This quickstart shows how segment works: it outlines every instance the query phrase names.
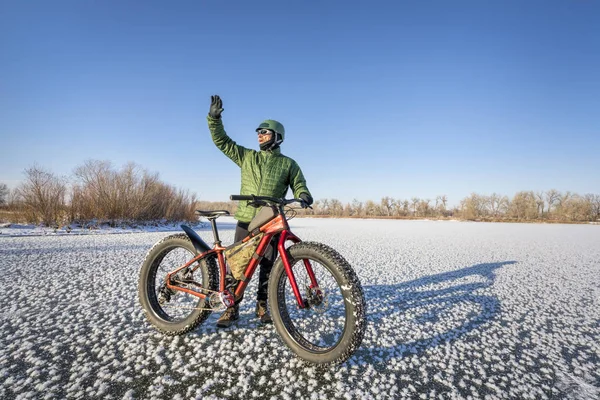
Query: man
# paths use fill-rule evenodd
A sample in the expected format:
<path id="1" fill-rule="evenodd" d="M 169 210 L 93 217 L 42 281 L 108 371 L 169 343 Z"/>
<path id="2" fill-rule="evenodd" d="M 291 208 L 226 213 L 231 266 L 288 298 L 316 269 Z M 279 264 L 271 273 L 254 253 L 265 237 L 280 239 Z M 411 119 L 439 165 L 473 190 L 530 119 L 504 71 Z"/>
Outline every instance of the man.
<path id="1" fill-rule="evenodd" d="M 306 181 L 298 164 L 292 159 L 282 154 L 279 147 L 284 142 L 285 132 L 282 124 L 274 120 L 265 120 L 256 129 L 260 151 L 246 148 L 237 144 L 225 132 L 221 117 L 223 110 L 222 101 L 219 96 L 211 96 L 211 104 L 207 119 L 209 128 L 214 143 L 221 151 L 241 168 L 241 187 L 240 194 L 247 195 L 269 196 L 283 199 L 290 187 L 295 197 L 303 200 L 306 205 L 312 204 L 313 199 L 306 185 Z M 267 307 L 267 288 L 269 275 L 277 254 L 275 236 L 260 263 L 260 267 L 256 309 L 255 313 L 262 323 L 272 323 Z M 249 205 L 245 202 L 239 202 L 235 217 L 238 222 L 236 228 L 234 242 L 238 242 L 247 236 L 249 223 L 259 210 Z M 239 303 L 225 311 L 217 321 L 217 327 L 228 327 L 239 318 Z"/>

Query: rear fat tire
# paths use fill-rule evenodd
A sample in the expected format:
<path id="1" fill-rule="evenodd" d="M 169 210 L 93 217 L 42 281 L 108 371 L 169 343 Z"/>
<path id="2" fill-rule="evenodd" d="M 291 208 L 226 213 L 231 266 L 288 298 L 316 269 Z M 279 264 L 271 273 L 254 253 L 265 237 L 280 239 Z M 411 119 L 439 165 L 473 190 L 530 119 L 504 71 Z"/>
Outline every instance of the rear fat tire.
<path id="1" fill-rule="evenodd" d="M 193 330 L 207 319 L 211 312 L 210 310 L 191 310 L 187 317 L 174 321 L 162 308 L 159 304 L 156 294 L 155 286 L 157 270 L 165 256 L 171 251 L 179 248 L 183 248 L 190 252 L 190 259 L 198 254 L 187 234 L 175 234 L 164 238 L 155 244 L 149 251 L 141 268 L 138 289 L 139 300 L 148 321 L 161 332 L 170 336 L 181 335 Z M 200 266 L 195 273 L 202 275 L 202 282 L 198 281 L 206 288 L 212 290 L 217 290 L 218 272 L 216 257 L 209 256 L 199 260 Z M 208 300 L 198 298 L 195 307 L 208 307 Z M 186 293 L 177 293 L 181 296 Z"/>
<path id="2" fill-rule="evenodd" d="M 269 283 L 269 304 L 274 325 L 278 333 L 284 342 L 299 358 L 312 363 L 326 366 L 339 364 L 347 360 L 359 347 L 364 336 L 366 325 L 366 304 L 361 284 L 356 274 L 348 262 L 335 250 L 323 244 L 314 242 L 301 242 L 290 246 L 287 251 L 291 266 L 305 258 L 316 261 L 325 267 L 334 278 L 337 285 L 340 289 L 345 307 L 345 327 L 340 339 L 335 346 L 326 351 L 316 351 L 309 345 L 303 344 L 303 337 L 294 327 L 287 316 L 287 311 L 285 303 L 285 287 L 288 280 L 282 259 L 278 258 L 271 273 Z"/>

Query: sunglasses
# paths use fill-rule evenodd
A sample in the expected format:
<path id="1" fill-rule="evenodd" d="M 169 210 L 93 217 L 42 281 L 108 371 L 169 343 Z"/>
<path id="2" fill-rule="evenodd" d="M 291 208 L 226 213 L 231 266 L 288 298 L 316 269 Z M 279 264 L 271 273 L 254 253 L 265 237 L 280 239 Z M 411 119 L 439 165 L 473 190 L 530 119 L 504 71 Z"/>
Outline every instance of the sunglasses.
<path id="1" fill-rule="evenodd" d="M 261 129 L 257 131 L 257 134 L 260 135 L 269 135 L 273 134 L 273 131 L 266 129 Z"/>

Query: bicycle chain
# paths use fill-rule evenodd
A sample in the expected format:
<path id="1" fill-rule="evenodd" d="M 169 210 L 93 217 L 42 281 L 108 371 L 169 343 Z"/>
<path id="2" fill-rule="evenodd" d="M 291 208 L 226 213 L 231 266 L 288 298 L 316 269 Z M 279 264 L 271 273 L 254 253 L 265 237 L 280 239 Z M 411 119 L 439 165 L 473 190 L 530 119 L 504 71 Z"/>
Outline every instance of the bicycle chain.
<path id="1" fill-rule="evenodd" d="M 164 304 L 160 306 L 163 308 L 172 308 L 192 310 L 213 311 L 223 311 L 227 308 L 222 304 L 218 298 L 217 300 L 222 307 L 200 307 L 182 306 L 174 304 Z M 214 302 L 212 296 L 220 294 L 222 292 L 201 287 L 201 291 L 208 292 L 208 298 L 209 304 Z M 189 284 L 189 282 L 176 281 L 173 283 L 182 284 Z"/>

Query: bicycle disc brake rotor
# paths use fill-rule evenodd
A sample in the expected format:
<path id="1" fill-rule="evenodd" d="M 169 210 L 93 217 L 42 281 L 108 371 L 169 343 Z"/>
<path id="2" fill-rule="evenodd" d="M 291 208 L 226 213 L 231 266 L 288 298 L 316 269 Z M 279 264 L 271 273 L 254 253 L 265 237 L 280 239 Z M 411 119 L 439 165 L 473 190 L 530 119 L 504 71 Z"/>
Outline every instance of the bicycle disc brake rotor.
<path id="1" fill-rule="evenodd" d="M 325 312 L 328 308 L 329 303 L 327 294 L 324 290 L 319 287 L 312 288 L 307 286 L 307 301 L 309 305 L 310 309 L 314 310 L 317 313 L 321 314 Z"/>

